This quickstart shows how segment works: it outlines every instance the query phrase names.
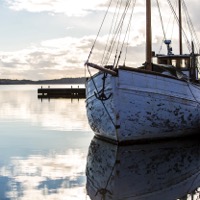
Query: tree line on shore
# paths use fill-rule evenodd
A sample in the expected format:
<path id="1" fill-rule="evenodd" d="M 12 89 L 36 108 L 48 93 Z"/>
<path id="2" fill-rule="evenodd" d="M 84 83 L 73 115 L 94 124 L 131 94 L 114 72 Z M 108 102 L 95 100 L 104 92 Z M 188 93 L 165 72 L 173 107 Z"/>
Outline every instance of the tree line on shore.
<path id="1" fill-rule="evenodd" d="M 45 80 L 40 80 L 36 81 L 30 80 L 20 80 L 4 79 L 0 79 L 0 85 L 22 84 L 84 84 L 86 82 L 86 78 L 84 77 L 80 77 L 76 78 L 63 78 L 59 79 Z"/>

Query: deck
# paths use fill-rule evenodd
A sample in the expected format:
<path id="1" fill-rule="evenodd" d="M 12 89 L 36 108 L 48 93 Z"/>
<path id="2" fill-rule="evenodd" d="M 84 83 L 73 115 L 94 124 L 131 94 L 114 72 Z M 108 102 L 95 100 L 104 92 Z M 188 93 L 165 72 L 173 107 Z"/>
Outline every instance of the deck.
<path id="1" fill-rule="evenodd" d="M 77 99 L 81 98 L 85 98 L 85 88 L 73 88 L 71 85 L 71 88 L 49 88 L 51 87 L 46 88 L 42 88 L 42 87 L 38 89 L 38 98 L 42 99 L 45 98 L 79 98 Z"/>

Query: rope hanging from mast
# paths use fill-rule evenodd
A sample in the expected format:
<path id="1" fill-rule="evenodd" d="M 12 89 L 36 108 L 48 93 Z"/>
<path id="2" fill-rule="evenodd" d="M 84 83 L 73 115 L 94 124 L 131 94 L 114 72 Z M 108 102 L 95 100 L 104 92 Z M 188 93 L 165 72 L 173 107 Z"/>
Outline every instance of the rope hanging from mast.
<path id="1" fill-rule="evenodd" d="M 194 41 L 195 45 L 196 52 L 197 51 L 199 51 L 200 47 L 200 43 L 198 39 L 197 35 L 192 22 L 189 14 L 187 8 L 186 4 L 184 0 L 182 0 L 181 3 L 182 6 L 185 14 L 185 17 L 187 22 L 188 28 L 190 32 L 191 36 L 191 40 Z M 182 32 L 187 45 L 189 51 L 191 52 L 192 50 L 191 42 L 190 42 L 184 29 L 183 28 L 182 26 L 181 28 Z M 179 25 L 179 18 L 176 13 L 174 9 L 170 0 L 167 0 L 168 3 L 171 9 L 173 14 L 174 14 L 175 19 Z"/>
<path id="2" fill-rule="evenodd" d="M 166 28 L 166 32 L 164 29 L 164 25 L 162 16 L 161 12 L 162 13 L 160 8 L 160 4 L 159 4 L 158 0 L 157 1 L 157 5 L 159 12 L 161 24 L 163 31 L 163 39 L 161 42 L 159 50 L 158 49 L 159 55 L 162 49 L 162 47 L 164 43 L 163 41 L 165 41 L 167 38 L 167 34 L 169 25 L 172 17 L 172 13 L 170 13 L 170 15 Z M 173 25 L 170 33 L 171 33 L 170 37 L 168 37 L 170 41 L 171 40 L 172 42 L 172 38 L 174 30 L 175 19 L 174 18 L 172 23 Z M 175 11 L 177 6 L 177 1 L 175 1 L 175 5 L 172 7 L 175 7 Z"/>
<path id="3" fill-rule="evenodd" d="M 133 4 L 130 17 L 128 21 L 128 24 L 126 29 L 125 32 L 124 38 L 122 43 L 121 46 L 118 56 L 117 54 L 118 48 L 121 41 L 120 42 L 120 38 L 119 38 L 117 47 L 116 56 L 117 60 L 116 61 L 116 65 L 115 63 L 114 68 L 117 68 L 119 63 L 119 61 L 121 57 L 122 52 L 124 45 L 128 32 L 129 31 L 130 31 L 131 22 L 132 18 L 135 5 L 136 1 L 137 0 L 133 1 Z M 131 3 L 132 2 L 128 1 L 130 2 L 128 7 L 130 7 Z M 122 26 L 121 29 L 122 31 Z M 121 36 L 121 33 L 120 34 Z M 126 52 L 127 54 L 127 51 Z"/>
<path id="4" fill-rule="evenodd" d="M 170 40 L 168 39 L 167 39 L 165 30 L 164 29 L 164 25 L 162 16 L 160 6 L 158 0 L 156 0 L 159 13 L 161 24 L 164 37 L 164 42 L 167 46 L 167 54 L 169 55 L 173 55 L 171 45 L 171 38 Z M 162 43 L 163 45 L 163 40 Z M 162 49 L 162 44 L 161 47 Z"/>
<path id="5" fill-rule="evenodd" d="M 183 9 L 184 9 L 187 21 L 188 27 L 189 28 L 192 40 L 193 41 L 195 41 L 195 48 L 198 53 L 200 48 L 200 43 L 195 30 L 189 14 L 187 8 L 186 4 L 184 0 L 182 0 Z"/>
<path id="6" fill-rule="evenodd" d="M 121 13 L 121 14 L 120 18 L 118 15 L 117 19 L 118 19 L 116 22 L 117 25 L 113 31 L 112 36 L 113 36 L 110 42 L 110 45 L 107 51 L 107 53 L 104 58 L 103 60 L 103 64 L 106 65 L 107 65 L 110 59 L 112 53 L 115 47 L 116 52 L 115 56 L 114 65 L 115 65 L 117 57 L 116 55 L 118 54 L 119 47 L 121 42 L 120 41 L 124 24 L 124 21 L 126 17 L 126 15 L 130 6 L 131 2 L 131 0 L 127 0 L 126 5 L 125 3 L 124 9 Z M 120 13 L 121 12 L 117 13 L 120 14 Z"/>
<path id="7" fill-rule="evenodd" d="M 191 52 L 192 50 L 192 48 L 188 38 L 187 35 L 182 27 L 181 28 L 182 32 L 184 37 L 189 51 Z M 177 15 L 175 10 L 174 9 L 170 0 L 167 0 L 168 3 L 170 8 L 171 8 L 171 10 L 174 15 L 175 19 L 179 25 L 179 17 Z"/>
<path id="8" fill-rule="evenodd" d="M 135 6 L 136 2 L 136 0 L 134 0 L 133 3 L 131 13 L 128 24 L 125 34 L 123 42 L 121 46 L 120 53 L 119 53 L 117 62 L 116 67 L 117 69 L 117 65 L 118 66 L 122 51 L 123 48 L 125 43 L 126 37 L 127 39 L 127 45 L 125 53 L 124 64 L 125 65 L 126 56 L 128 48 L 128 43 L 129 37 L 131 26 L 132 19 Z M 127 36 L 128 34 L 128 38 Z"/>
<path id="9" fill-rule="evenodd" d="M 164 40 L 166 40 L 166 33 L 165 33 L 163 20 L 160 7 L 158 0 L 156 0 L 157 5 L 158 9 L 161 22 L 162 29 L 164 37 Z"/>
<path id="10" fill-rule="evenodd" d="M 101 66 L 105 65 L 104 64 L 104 61 L 106 56 L 106 52 L 111 50 L 109 48 L 109 43 L 111 35 L 112 35 L 112 31 L 115 30 L 116 25 L 117 21 L 117 19 L 119 15 L 120 8 L 122 4 L 122 0 L 121 1 L 119 0 L 117 1 L 117 5 L 116 5 L 113 17 L 111 21 L 111 24 L 107 40 L 106 44 L 102 58 L 101 62 Z"/>
<path id="11" fill-rule="evenodd" d="M 111 6 L 112 0 L 110 0 L 109 5 L 105 14 L 102 22 L 96 37 L 91 49 L 87 59 L 86 63 L 90 61 L 89 60 L 91 56 L 93 50 L 95 46 L 96 42 L 98 38 L 103 25 L 107 15 Z"/>
<path id="12" fill-rule="evenodd" d="M 85 64 L 90 63 L 89 61 L 93 52 L 93 50 L 97 42 L 97 40 L 100 34 L 106 26 L 104 26 L 105 22 L 105 21 L 109 21 L 110 25 L 109 32 L 104 46 L 105 46 L 100 62 L 100 66 L 105 67 L 103 66 L 109 65 L 113 67 L 111 68 L 117 68 L 121 59 L 122 52 L 124 48 L 123 56 L 124 57 L 124 63 L 125 63 L 128 47 L 129 31 L 130 33 L 131 27 L 131 20 L 132 22 L 134 7 L 135 9 L 136 0 L 116 0 L 115 5 L 113 0 L 110 0 L 110 2 L 107 9 L 100 27 L 89 54 L 87 60 Z M 127 42 L 126 50 L 125 51 L 124 46 L 125 42 Z"/>
<path id="13" fill-rule="evenodd" d="M 107 53 L 103 59 L 103 65 L 107 65 L 108 62 L 110 58 L 114 47 L 117 39 L 116 39 L 120 31 L 120 26 L 121 28 L 120 24 L 123 19 L 123 17 L 122 17 L 125 11 L 126 11 L 126 6 L 123 13 L 120 19 L 120 11 L 123 5 L 123 0 L 121 0 L 117 15 L 115 21 L 114 25 L 115 24 L 113 31 L 113 33 L 111 33 L 110 32 L 109 37 L 112 36 L 112 39 L 110 40 L 110 44 L 108 48 Z"/>

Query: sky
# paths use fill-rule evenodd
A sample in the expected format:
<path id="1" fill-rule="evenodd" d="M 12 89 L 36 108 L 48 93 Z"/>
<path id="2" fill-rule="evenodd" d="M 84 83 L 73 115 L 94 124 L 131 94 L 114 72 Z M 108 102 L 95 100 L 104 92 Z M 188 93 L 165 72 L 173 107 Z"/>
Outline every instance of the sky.
<path id="1" fill-rule="evenodd" d="M 85 77 L 85 69 L 84 64 L 87 59 L 97 33 L 101 24 L 106 8 L 106 0 L 0 0 L 0 22 L 1 26 L 0 31 L 0 79 L 26 79 L 35 80 L 56 79 L 68 77 Z M 137 0 L 138 8 L 135 14 L 140 17 L 136 22 L 135 29 L 131 43 L 131 55 L 135 54 L 137 59 L 131 63 L 136 64 L 143 61 L 145 44 L 144 27 L 144 0 Z M 199 0 L 186 0 L 190 14 L 198 35 L 200 30 L 199 19 Z M 158 35 L 153 38 L 154 43 L 160 43 L 157 38 L 161 38 L 162 29 L 156 29 Z M 105 42 L 106 33 L 101 35 L 98 46 Z"/>

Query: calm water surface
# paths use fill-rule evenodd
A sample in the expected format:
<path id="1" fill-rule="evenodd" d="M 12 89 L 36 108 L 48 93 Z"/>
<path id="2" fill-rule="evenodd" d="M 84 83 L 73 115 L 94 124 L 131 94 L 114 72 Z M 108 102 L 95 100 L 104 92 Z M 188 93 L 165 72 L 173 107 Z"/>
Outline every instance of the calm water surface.
<path id="1" fill-rule="evenodd" d="M 86 179 L 85 175 L 86 159 L 89 145 L 93 136 L 93 134 L 89 128 L 85 114 L 85 100 L 58 99 L 42 100 L 37 99 L 37 86 L 30 85 L 26 86 L 22 86 L 0 86 L 0 200 L 17 199 L 23 200 L 57 199 L 77 200 L 88 199 L 85 187 Z"/>
<path id="2" fill-rule="evenodd" d="M 31 85 L 26 86 L 0 86 L 0 200 L 91 200 L 107 200 L 111 199 L 116 200 L 184 200 L 196 200 L 200 199 L 200 144 L 199 139 L 191 140 L 186 140 L 157 143 L 126 146 L 117 146 L 93 138 L 93 133 L 90 129 L 86 118 L 85 107 L 85 100 L 57 99 L 53 99 L 49 100 L 45 99 L 41 101 L 37 97 L 37 90 L 38 86 Z"/>

